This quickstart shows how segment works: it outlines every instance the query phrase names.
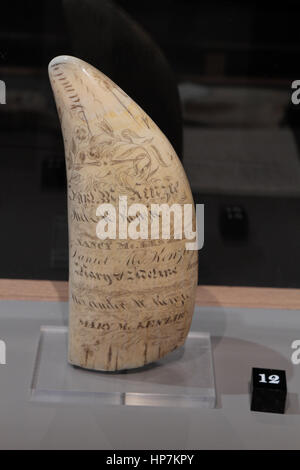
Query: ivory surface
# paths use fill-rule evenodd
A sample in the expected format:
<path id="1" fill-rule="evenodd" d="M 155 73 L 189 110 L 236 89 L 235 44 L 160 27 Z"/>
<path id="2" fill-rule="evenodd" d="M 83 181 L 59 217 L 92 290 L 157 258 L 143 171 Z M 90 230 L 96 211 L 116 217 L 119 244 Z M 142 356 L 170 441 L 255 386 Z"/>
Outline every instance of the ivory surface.
<path id="1" fill-rule="evenodd" d="M 153 204 L 184 204 L 193 203 L 191 191 L 183 168 L 172 146 L 156 125 L 130 97 L 106 76 L 90 65 L 79 59 L 68 56 L 59 56 L 49 63 L 49 74 L 63 133 L 67 172 L 68 202 L 69 251 L 69 362 L 83 368 L 112 371 L 139 367 L 157 360 L 183 344 L 188 333 L 193 313 L 198 270 L 197 251 L 185 249 L 186 240 L 162 239 L 161 234 L 158 240 L 128 239 L 102 240 L 97 237 L 96 226 L 100 219 L 96 214 L 97 207 L 104 203 L 113 203 L 117 208 L 119 195 L 127 195 L 129 205 L 134 203 Z"/>

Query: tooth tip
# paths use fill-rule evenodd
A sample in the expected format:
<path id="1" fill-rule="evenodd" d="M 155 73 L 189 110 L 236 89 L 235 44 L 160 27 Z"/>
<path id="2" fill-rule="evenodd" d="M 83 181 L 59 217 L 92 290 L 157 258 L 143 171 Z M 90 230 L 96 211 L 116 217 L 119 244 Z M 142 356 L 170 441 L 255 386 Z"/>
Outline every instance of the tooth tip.
<path id="1" fill-rule="evenodd" d="M 64 63 L 64 64 L 73 63 L 77 63 L 81 62 L 81 60 L 75 57 L 67 55 L 59 55 L 61 56 L 54 57 L 50 62 L 48 66 L 49 73 L 50 73 L 52 68 L 56 65 Z"/>

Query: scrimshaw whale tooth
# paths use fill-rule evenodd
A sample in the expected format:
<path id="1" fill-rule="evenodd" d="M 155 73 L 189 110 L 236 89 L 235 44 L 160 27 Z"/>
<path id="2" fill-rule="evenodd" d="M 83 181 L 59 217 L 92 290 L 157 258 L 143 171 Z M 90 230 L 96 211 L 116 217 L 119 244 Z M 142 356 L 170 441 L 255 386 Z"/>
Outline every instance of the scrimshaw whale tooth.
<path id="1" fill-rule="evenodd" d="M 118 205 L 119 196 L 127 196 L 128 205 L 136 203 L 144 204 L 149 208 L 151 204 L 193 204 L 192 194 L 183 168 L 171 144 L 152 120 L 129 96 L 107 77 L 89 64 L 75 57 L 58 56 L 49 63 L 49 74 L 63 133 L 67 171 L 69 246 L 69 335 L 68 358 L 70 363 L 84 368 L 107 371 L 136 368 L 158 360 L 184 343 L 191 324 L 197 281 L 197 250 L 186 250 L 186 239 L 164 239 L 160 230 L 158 239 L 124 239 L 117 235 L 116 239 L 100 239 L 95 231 L 100 218 L 96 214 L 98 205 L 106 203 Z"/>

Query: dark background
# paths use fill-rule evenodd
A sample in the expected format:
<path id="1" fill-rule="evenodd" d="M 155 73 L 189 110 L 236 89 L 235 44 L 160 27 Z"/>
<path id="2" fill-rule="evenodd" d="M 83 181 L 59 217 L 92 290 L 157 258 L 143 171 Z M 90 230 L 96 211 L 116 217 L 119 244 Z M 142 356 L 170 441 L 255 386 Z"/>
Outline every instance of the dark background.
<path id="1" fill-rule="evenodd" d="M 0 30 L 0 79 L 6 82 L 6 105 L 0 105 L 0 200 L 1 221 L 0 242 L 1 251 L 0 278 L 68 279 L 66 191 L 63 145 L 59 123 L 47 75 L 48 62 L 56 55 L 65 54 L 79 55 L 85 60 L 93 57 L 101 71 L 108 72 L 127 92 L 138 90 L 141 95 L 138 101 L 167 134 L 180 155 L 190 180 L 195 202 L 205 204 L 205 246 L 199 253 L 199 283 L 206 284 L 300 287 L 299 263 L 300 193 L 299 129 L 300 123 L 298 106 L 291 104 L 291 82 L 300 78 L 300 5 L 297 0 L 274 4 L 268 1 L 196 1 L 154 0 L 147 2 L 128 0 L 91 2 L 94 9 L 99 3 L 99 14 L 93 15 L 84 7 L 88 0 L 77 1 L 78 11 L 66 1 L 1 1 Z M 169 111 L 167 106 L 159 106 L 159 98 L 176 107 L 177 85 L 179 86 L 182 114 Z M 152 39 L 150 43 L 144 42 L 141 31 L 148 33 Z M 161 77 L 162 86 L 153 86 L 155 77 Z M 153 57 L 152 83 L 147 81 Z M 183 147 L 179 150 L 182 135 Z M 138 24 L 137 34 L 133 25 Z"/>

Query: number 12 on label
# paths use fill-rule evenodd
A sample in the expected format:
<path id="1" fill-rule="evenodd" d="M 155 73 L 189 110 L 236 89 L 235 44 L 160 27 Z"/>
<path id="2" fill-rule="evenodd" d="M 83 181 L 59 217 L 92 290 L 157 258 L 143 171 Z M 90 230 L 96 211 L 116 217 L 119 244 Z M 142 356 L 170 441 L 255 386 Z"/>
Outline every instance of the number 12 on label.
<path id="1" fill-rule="evenodd" d="M 259 374 L 260 378 L 259 382 L 262 383 L 279 384 L 280 380 L 278 375 L 270 375 L 266 380 L 266 374 Z"/>

